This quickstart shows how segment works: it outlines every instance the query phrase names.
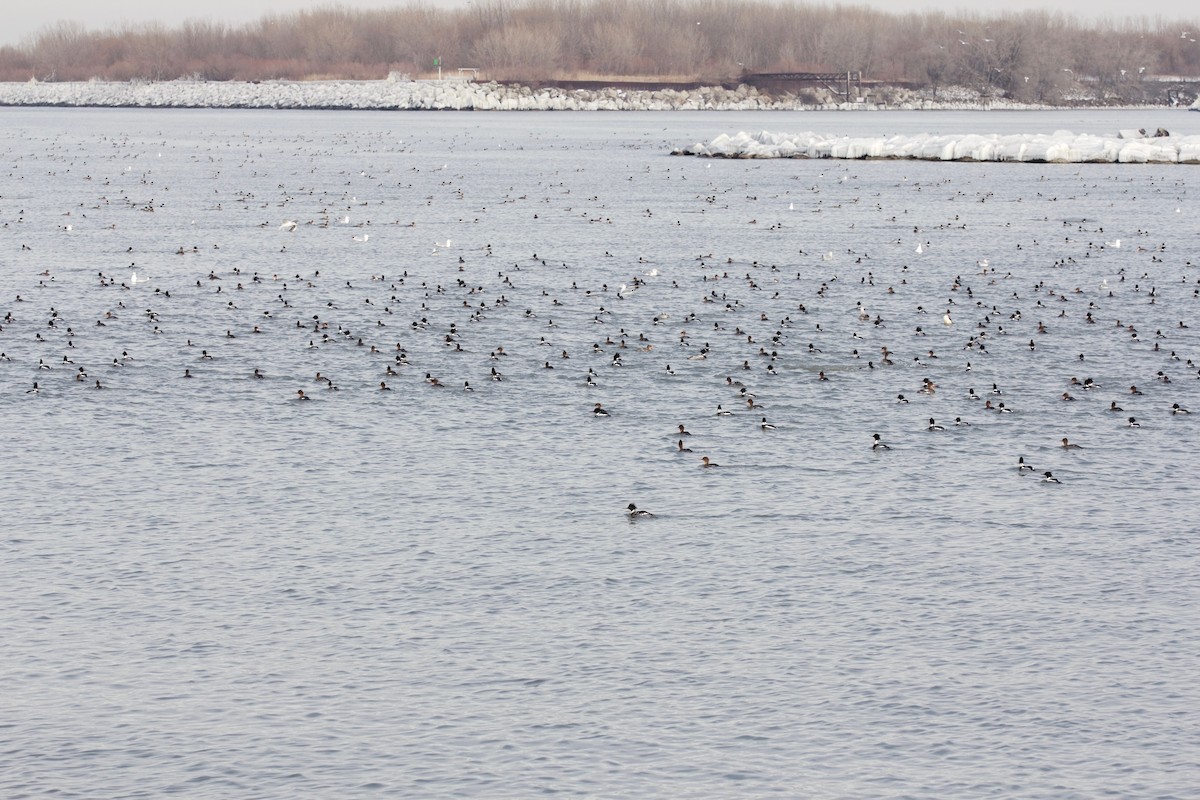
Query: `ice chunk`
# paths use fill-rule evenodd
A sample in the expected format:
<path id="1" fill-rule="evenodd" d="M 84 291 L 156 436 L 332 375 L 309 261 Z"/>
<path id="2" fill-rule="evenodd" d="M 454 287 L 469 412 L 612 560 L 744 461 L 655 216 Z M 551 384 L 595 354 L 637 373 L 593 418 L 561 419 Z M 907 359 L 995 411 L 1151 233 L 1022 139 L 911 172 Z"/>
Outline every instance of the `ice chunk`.
<path id="1" fill-rule="evenodd" d="M 788 134 L 763 131 L 752 133 L 743 131 L 735 134 L 721 134 L 707 144 L 699 143 L 675 150 L 676 154 L 731 158 L 780 158 L 903 159 L 957 161 L 1011 161 L 1041 163 L 1200 163 L 1200 136 L 1101 136 L 1060 131 L 1050 134 L 1007 135 L 985 134 L 934 135 L 930 134 L 884 137 L 841 137 L 811 132 Z"/>

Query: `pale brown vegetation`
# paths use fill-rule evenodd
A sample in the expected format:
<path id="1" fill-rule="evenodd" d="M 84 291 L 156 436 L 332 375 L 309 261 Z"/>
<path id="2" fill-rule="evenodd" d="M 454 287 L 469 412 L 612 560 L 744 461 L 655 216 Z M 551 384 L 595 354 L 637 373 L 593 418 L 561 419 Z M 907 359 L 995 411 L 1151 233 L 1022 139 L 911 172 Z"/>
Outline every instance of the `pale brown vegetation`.
<path id="1" fill-rule="evenodd" d="M 459 66 L 480 68 L 480 78 L 530 81 L 605 76 L 628 81 L 629 76 L 663 80 L 735 81 L 744 73 L 788 71 L 862 71 L 864 78 L 922 85 L 934 89 L 954 84 L 1028 101 L 1053 102 L 1084 81 L 1099 93 L 1136 98 L 1140 85 L 1154 75 L 1200 77 L 1200 47 L 1197 20 L 1133 19 L 1088 23 L 1064 14 L 1040 11 L 998 14 L 888 13 L 864 7 L 724 0 L 523 0 L 479 0 L 465 9 L 439 9 L 417 3 L 377 10 L 352 10 L 335 6 L 266 17 L 245 26 L 194 20 L 171 29 L 157 24 L 90 30 L 69 21 L 51 25 L 19 46 L 0 47 L 0 80 L 159 80 L 186 77 L 210 80 L 312 79 L 316 78 L 381 79 L 394 72 L 423 78 L 435 74 L 434 57 L 440 57 L 448 74 Z"/>

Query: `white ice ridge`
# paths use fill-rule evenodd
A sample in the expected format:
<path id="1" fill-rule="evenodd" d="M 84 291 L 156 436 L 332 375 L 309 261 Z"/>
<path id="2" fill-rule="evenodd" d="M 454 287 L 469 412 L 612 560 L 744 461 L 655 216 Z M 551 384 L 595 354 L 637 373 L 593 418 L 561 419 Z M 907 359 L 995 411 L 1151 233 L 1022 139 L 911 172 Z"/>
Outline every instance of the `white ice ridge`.
<path id="1" fill-rule="evenodd" d="M 990 134 L 936 135 L 929 134 L 864 137 L 837 136 L 808 132 L 791 134 L 762 131 L 720 135 L 707 144 L 700 143 L 673 151 L 678 155 L 729 158 L 908 159 L 947 161 L 1003 161 L 1045 163 L 1200 163 L 1200 136 L 1165 136 L 1145 138 L 1137 135 L 1100 136 L 1059 131 L 1052 134 L 1003 135 Z"/>
<path id="2" fill-rule="evenodd" d="M 619 88 L 583 89 L 541 88 L 457 80 L 434 81 L 387 80 L 373 81 L 306 81 L 220 82 L 183 79 L 159 82 L 52 82 L 0 83 L 0 106 L 65 106 L 294 109 L 445 110 L 603 110 L 626 111 L 707 110 L 757 111 L 764 110 L 876 110 L 883 107 L 874 103 L 812 103 L 793 97 L 774 98 L 744 84 L 732 90 L 717 86 L 688 89 L 639 90 Z M 996 107 L 1012 109 L 1037 107 L 1008 101 L 987 101 L 965 94 L 955 99 L 902 101 L 891 106 L 898 109 L 936 108 L 974 110 Z"/>
<path id="3" fill-rule="evenodd" d="M 626 90 L 617 88 L 574 90 L 554 88 L 532 89 L 528 87 L 454 80 L 438 81 L 383 80 L 379 81 L 266 81 L 257 83 L 177 80 L 161 82 L 51 82 L 0 83 L 0 105 L 292 109 L 454 110 L 744 110 L 801 109 L 803 105 L 793 99 L 777 101 L 746 85 L 733 89 L 706 87 L 689 90 Z"/>

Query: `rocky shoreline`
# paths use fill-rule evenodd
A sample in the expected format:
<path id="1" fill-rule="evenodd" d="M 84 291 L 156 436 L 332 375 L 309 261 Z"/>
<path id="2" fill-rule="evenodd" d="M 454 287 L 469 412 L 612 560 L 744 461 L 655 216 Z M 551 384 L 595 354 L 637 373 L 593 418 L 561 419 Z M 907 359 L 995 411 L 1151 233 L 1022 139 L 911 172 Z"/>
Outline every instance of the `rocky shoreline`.
<path id="1" fill-rule="evenodd" d="M 531 88 L 527 86 L 458 80 L 426 81 L 391 79 L 380 81 L 318 81 L 218 82 L 183 80 L 156 82 L 50 82 L 0 83 L 0 106 L 358 110 L 593 111 L 682 111 L 932 110 L 1047 109 L 1055 106 L 1019 103 L 960 88 L 941 88 L 936 99 L 928 92 L 894 87 L 873 88 L 864 102 L 846 103 L 824 90 L 803 91 L 802 95 L 771 95 L 744 84 L 732 89 L 717 86 L 688 89 L 640 90 L 616 87 L 596 89 Z M 1109 106 L 1080 98 L 1071 107 Z"/>

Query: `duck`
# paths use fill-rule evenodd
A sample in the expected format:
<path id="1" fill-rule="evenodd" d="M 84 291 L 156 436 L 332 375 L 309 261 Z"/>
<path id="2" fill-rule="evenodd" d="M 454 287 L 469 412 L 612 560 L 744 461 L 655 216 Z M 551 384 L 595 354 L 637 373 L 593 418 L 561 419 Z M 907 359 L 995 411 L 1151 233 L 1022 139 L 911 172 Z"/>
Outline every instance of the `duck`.
<path id="1" fill-rule="evenodd" d="M 927 429 L 932 432 L 943 431 L 946 429 L 942 426 L 936 424 L 935 419 L 931 417 L 929 419 L 929 423 Z"/>
<path id="2" fill-rule="evenodd" d="M 1042 480 L 1043 482 L 1059 484 L 1061 481 L 1052 475 L 1052 472 L 1046 471 Z"/>
<path id="3" fill-rule="evenodd" d="M 1179 403 L 1174 403 L 1172 406 L 1172 415 L 1184 414 L 1188 414 L 1191 412 L 1186 408 L 1182 407 Z"/>
<path id="4" fill-rule="evenodd" d="M 719 467 L 720 465 L 714 462 L 712 462 L 708 456 L 704 456 L 700 458 L 702 462 L 701 466 L 702 468 Z"/>
<path id="5" fill-rule="evenodd" d="M 1067 437 L 1063 437 L 1061 441 L 1061 447 L 1068 450 L 1079 449 L 1083 449 L 1079 444 L 1070 443 Z"/>
<path id="6" fill-rule="evenodd" d="M 873 436 L 872 450 L 891 450 L 890 446 L 885 443 L 881 440 L 881 436 L 876 432 Z"/>
<path id="7" fill-rule="evenodd" d="M 652 513 L 641 509 L 638 509 L 634 503 L 630 503 L 627 507 L 627 514 L 630 519 L 648 518 L 656 516 Z"/>
<path id="8" fill-rule="evenodd" d="M 595 417 L 606 417 L 610 416 L 609 412 L 602 407 L 602 404 L 597 402 L 594 405 L 592 412 Z"/>
<path id="9" fill-rule="evenodd" d="M 1127 427 L 1132 428 L 1139 428 L 1142 426 L 1137 422 L 1135 418 L 1131 416 L 1128 418 Z"/>
<path id="10" fill-rule="evenodd" d="M 1032 466 L 1025 463 L 1023 456 L 1019 456 L 1017 466 L 1018 471 L 1021 472 L 1028 471 L 1032 472 L 1034 468 Z"/>
<path id="11" fill-rule="evenodd" d="M 762 417 L 760 424 L 760 429 L 765 430 L 775 430 L 776 426 L 772 424 L 768 423 L 766 417 Z"/>

